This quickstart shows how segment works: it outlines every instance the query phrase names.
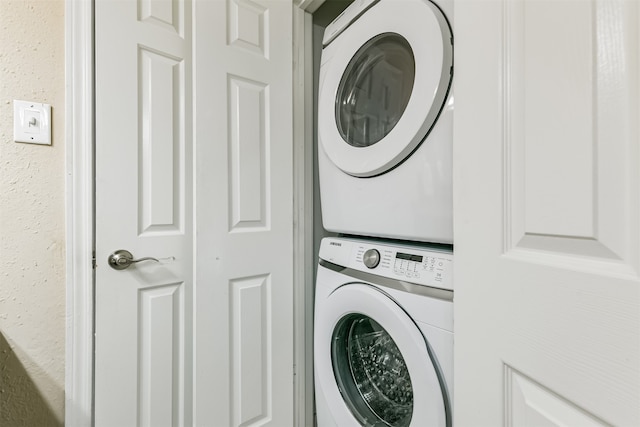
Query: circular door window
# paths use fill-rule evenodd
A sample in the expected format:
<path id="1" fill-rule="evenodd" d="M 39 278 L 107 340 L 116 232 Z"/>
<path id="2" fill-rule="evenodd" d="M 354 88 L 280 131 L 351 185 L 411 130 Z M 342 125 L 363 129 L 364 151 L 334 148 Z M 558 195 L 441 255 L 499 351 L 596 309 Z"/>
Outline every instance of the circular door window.
<path id="1" fill-rule="evenodd" d="M 347 405 L 353 414 L 363 426 L 377 426 L 406 427 L 410 425 L 413 412 L 413 387 L 406 363 L 398 347 L 389 333 L 374 320 L 362 314 L 351 314 L 341 319 L 334 330 L 332 342 L 332 362 L 335 377 Z"/>
<path id="2" fill-rule="evenodd" d="M 419 0 L 406 0 L 400 5 L 396 2 L 378 2 L 364 13 L 323 49 L 318 90 L 318 144 L 333 164 L 347 174 L 362 178 L 378 176 L 391 170 L 410 156 L 428 136 L 444 108 L 449 105 L 447 100 L 453 72 L 453 50 L 451 29 L 446 18 L 433 2 Z M 450 121 L 442 121 L 448 130 Z"/>
<path id="3" fill-rule="evenodd" d="M 348 283 L 337 288 L 325 298 L 316 298 L 314 341 L 315 368 L 318 391 L 337 426 L 397 427 L 451 426 L 450 411 L 447 388 L 442 371 L 423 333 L 403 308 L 385 292 L 370 284 L 358 283 Z"/>
<path id="4" fill-rule="evenodd" d="M 395 127 L 407 107 L 413 88 L 415 77 L 415 61 L 412 49 L 405 38 L 396 33 L 385 33 L 372 38 L 358 50 L 346 68 L 337 91 L 335 114 L 338 129 L 345 142 L 354 147 L 368 147 L 380 141 Z"/>

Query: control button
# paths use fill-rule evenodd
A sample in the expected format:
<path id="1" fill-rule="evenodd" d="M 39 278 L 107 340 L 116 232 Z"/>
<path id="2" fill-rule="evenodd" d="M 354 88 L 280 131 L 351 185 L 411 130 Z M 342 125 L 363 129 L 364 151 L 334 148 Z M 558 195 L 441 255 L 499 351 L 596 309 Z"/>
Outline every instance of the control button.
<path id="1" fill-rule="evenodd" d="M 368 249 L 364 254 L 363 258 L 363 262 L 367 268 L 372 269 L 376 267 L 379 264 L 380 260 L 380 254 L 378 250 L 374 249 Z"/>

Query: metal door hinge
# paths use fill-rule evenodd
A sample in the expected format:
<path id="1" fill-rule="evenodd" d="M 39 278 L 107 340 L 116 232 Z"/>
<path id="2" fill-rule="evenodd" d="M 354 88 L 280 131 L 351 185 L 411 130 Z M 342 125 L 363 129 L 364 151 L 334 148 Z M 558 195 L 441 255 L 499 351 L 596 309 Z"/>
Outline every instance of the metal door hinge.
<path id="1" fill-rule="evenodd" d="M 97 268 L 96 255 L 95 251 L 93 251 L 92 254 L 92 269 L 96 270 L 95 269 Z"/>

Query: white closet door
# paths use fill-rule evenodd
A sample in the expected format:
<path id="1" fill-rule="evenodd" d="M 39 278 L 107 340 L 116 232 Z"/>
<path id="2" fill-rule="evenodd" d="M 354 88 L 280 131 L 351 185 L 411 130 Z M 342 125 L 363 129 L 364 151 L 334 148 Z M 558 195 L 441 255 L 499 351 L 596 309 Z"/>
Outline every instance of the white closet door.
<path id="1" fill-rule="evenodd" d="M 292 4 L 288 1 L 97 0 L 96 5 L 96 257 L 95 426 L 190 426 L 291 425 L 293 417 L 293 275 L 292 56 Z M 156 257 L 119 271 L 107 264 L 108 255 L 121 248 L 130 251 L 134 257 Z"/>
<path id="2" fill-rule="evenodd" d="M 250 1 L 246 0 L 196 1 L 194 13 L 197 42 L 195 48 L 195 83 L 198 89 L 195 101 L 196 169 L 197 288 L 195 298 L 195 407 L 194 424 L 200 426 L 293 426 L 293 215 L 292 28 L 293 4 L 287 0 Z"/>
<path id="3" fill-rule="evenodd" d="M 456 251 L 455 340 L 456 345 L 454 419 L 456 426 L 640 426 L 640 143 L 638 134 L 640 91 L 640 14 L 638 2 L 621 0 L 566 1 L 510 0 L 473 1 L 463 0 L 456 3 L 455 18 L 456 61 L 455 172 L 455 244 Z"/>

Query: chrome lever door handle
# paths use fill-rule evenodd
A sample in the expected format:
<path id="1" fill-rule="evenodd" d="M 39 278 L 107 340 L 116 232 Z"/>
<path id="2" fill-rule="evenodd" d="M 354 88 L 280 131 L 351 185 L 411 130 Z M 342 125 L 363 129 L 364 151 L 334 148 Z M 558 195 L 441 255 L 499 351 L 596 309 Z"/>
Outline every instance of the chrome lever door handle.
<path id="1" fill-rule="evenodd" d="M 116 270 L 122 270 L 126 269 L 132 265 L 132 264 L 144 261 L 150 261 L 161 262 L 157 259 L 152 257 L 145 257 L 137 259 L 134 259 L 133 255 L 129 251 L 125 250 L 118 250 L 108 256 L 108 262 L 111 267 Z"/>

